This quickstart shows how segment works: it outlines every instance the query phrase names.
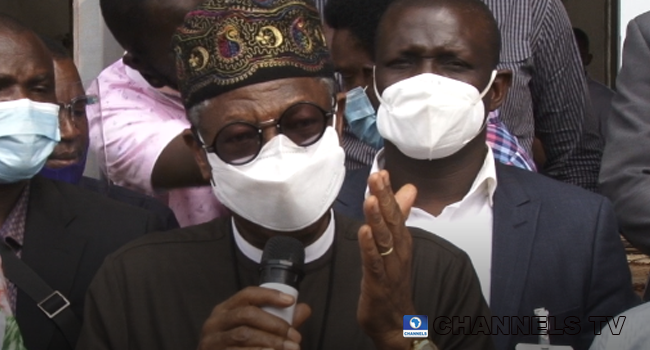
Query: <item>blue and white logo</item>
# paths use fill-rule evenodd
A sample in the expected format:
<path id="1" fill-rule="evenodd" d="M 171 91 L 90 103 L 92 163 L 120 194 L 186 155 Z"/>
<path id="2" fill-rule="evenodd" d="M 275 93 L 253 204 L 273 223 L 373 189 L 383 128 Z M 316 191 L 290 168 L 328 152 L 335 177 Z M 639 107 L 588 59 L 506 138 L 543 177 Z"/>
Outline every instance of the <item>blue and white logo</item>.
<path id="1" fill-rule="evenodd" d="M 405 315 L 403 319 L 403 336 L 406 338 L 428 338 L 428 317 L 423 315 Z"/>

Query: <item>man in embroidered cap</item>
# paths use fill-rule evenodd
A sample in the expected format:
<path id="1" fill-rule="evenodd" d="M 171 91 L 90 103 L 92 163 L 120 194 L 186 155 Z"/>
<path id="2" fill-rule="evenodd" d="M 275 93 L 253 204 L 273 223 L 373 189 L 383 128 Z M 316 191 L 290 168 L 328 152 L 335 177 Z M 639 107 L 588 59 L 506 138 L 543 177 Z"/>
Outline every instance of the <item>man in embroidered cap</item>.
<path id="1" fill-rule="evenodd" d="M 323 37 L 318 13 L 312 3 L 298 0 L 209 0 L 189 14 L 173 39 L 180 90 L 195 133 L 185 135 L 206 180 L 217 179 L 212 187 L 217 198 L 233 212 L 231 217 L 150 237 L 130 244 L 106 260 L 88 294 L 86 314 L 79 349 L 340 349 L 436 349 L 492 349 L 489 334 L 470 335 L 471 329 L 450 328 L 446 334 L 429 334 L 430 339 L 414 341 L 403 336 L 404 316 L 419 314 L 431 317 L 470 317 L 474 322 L 489 315 L 475 274 L 466 254 L 434 235 L 405 228 L 404 220 L 416 195 L 414 186 L 406 185 L 395 194 L 391 192 L 387 171 L 375 174 L 368 180 L 371 194 L 365 204 L 366 226 L 354 222 L 330 210 L 344 178 L 344 154 L 333 126 L 338 113 L 333 103 L 332 67 Z M 269 238 L 292 237 L 305 251 L 298 297 L 259 286 L 262 252 Z M 282 310 L 296 306 L 284 319 L 265 311 L 270 307 Z"/>

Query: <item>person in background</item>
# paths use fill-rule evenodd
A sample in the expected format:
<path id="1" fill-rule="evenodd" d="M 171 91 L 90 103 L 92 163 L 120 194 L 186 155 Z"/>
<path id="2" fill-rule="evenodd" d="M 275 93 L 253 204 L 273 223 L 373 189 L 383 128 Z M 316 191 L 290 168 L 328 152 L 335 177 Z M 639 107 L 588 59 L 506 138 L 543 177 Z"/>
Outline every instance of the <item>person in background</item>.
<path id="1" fill-rule="evenodd" d="M 606 136 L 606 145 L 599 179 L 602 193 L 613 201 L 621 232 L 629 242 L 646 255 L 650 255 L 650 182 L 650 154 L 647 150 L 650 146 L 650 66 L 650 11 L 635 18 L 628 24 L 622 58 L 622 65 L 618 75 L 616 84 L 617 92 L 612 101 L 612 109 L 607 121 Z"/>
<path id="2" fill-rule="evenodd" d="M 597 125 L 588 116 L 588 92 L 581 62 L 577 51 L 568 16 L 560 0 L 483 0 L 490 8 L 499 25 L 503 43 L 498 69 L 510 69 L 513 73 L 512 86 L 500 111 L 500 118 L 510 131 L 519 141 L 529 155 L 533 155 L 532 148 L 535 136 L 539 139 L 545 155 L 544 167 L 537 170 L 553 178 L 591 190 L 596 192 L 602 149 Z"/>
<path id="3" fill-rule="evenodd" d="M 39 173 L 45 177 L 77 185 L 81 180 L 85 169 L 89 143 L 88 136 L 88 125 L 86 115 L 86 110 L 89 105 L 98 103 L 97 95 L 86 95 L 77 69 L 72 58 L 64 47 L 59 43 L 45 36 L 39 36 L 51 55 L 53 60 L 55 75 L 55 93 L 61 107 L 60 112 L 59 124 L 61 139 L 54 149 L 53 153 L 49 156 L 45 166 Z"/>
<path id="4" fill-rule="evenodd" d="M 650 341 L 650 332 L 648 332 L 648 327 L 647 320 L 650 319 L 650 303 L 647 302 L 643 304 L 626 311 L 612 318 L 596 337 L 589 350 L 646 350 Z"/>
<path id="5" fill-rule="evenodd" d="M 385 9 L 393 0 L 329 0 L 324 10 L 324 22 L 333 32 L 329 37 L 329 44 L 335 69 L 340 76 L 343 90 L 347 91 L 346 104 L 344 112 L 349 126 L 350 133 L 354 132 L 354 137 L 379 150 L 383 147 L 383 139 L 379 134 L 376 123 L 376 114 L 379 104 L 373 89 L 374 83 L 373 74 L 376 33 L 379 20 Z M 490 146 L 495 159 L 505 164 L 517 166 L 529 170 L 536 170 L 534 162 L 520 146 L 516 138 L 509 133 L 504 125 L 498 118 L 497 111 L 490 112 L 487 123 L 487 142 Z M 362 184 L 366 182 L 372 163 L 362 167 L 349 167 L 346 163 L 346 181 L 334 205 L 336 210 L 353 218 L 363 219 L 364 215 L 362 208 L 359 204 L 363 201 L 365 194 L 356 190 L 356 184 Z M 346 133 L 343 136 L 345 149 Z M 349 184 L 355 184 L 350 188 Z"/>
<path id="6" fill-rule="evenodd" d="M 325 8 L 325 24 L 334 30 L 330 46 L 333 60 L 336 70 L 342 78 L 343 90 L 347 93 L 345 115 L 351 130 L 357 138 L 371 145 L 378 150 L 383 147 L 383 140 L 377 131 L 376 120 L 376 111 L 380 105 L 374 93 L 372 72 L 376 30 L 382 11 L 391 0 L 376 1 L 372 0 L 329 0 Z M 499 118 L 496 112 L 491 112 L 487 122 L 487 143 L 492 149 L 495 159 L 505 164 L 512 165 L 528 170 L 535 171 L 535 164 L 524 149 L 520 146 L 516 138 L 511 135 Z"/>
<path id="7" fill-rule="evenodd" d="M 560 0 L 482 0 L 489 6 L 498 22 L 503 39 L 503 44 L 499 68 L 513 71 L 512 87 L 498 117 L 526 151 L 528 158 L 533 157 L 533 151 L 539 155 L 535 157 L 542 166 L 539 171 L 556 179 L 596 191 L 603 147 L 599 134 L 599 126 L 588 117 L 587 89 L 579 56 L 576 50 L 568 16 Z M 373 148 L 361 142 L 351 133 L 343 140 L 347 155 L 356 155 L 353 169 L 361 168 Z M 327 0 L 316 0 L 320 9 L 326 8 Z M 532 148 L 536 136 L 539 141 L 537 151 Z M 360 151 L 355 152 L 346 142 L 357 147 Z"/>
<path id="8" fill-rule="evenodd" d="M 84 297 L 92 278 L 106 256 L 124 244 L 151 231 L 159 229 L 158 221 L 153 215 L 141 209 L 121 204 L 64 182 L 47 179 L 38 174 L 61 139 L 59 127 L 59 107 L 55 92 L 55 72 L 51 56 L 41 40 L 29 29 L 6 15 L 0 15 L 0 250 L 10 308 L 15 316 L 26 348 L 32 350 L 66 350 L 75 348 L 83 313 Z"/>
<path id="9" fill-rule="evenodd" d="M 189 14 L 173 39 L 181 94 L 196 135 L 186 136 L 205 179 L 220 177 L 213 185 L 215 195 L 233 212 L 232 216 L 135 242 L 108 259 L 89 291 L 86 319 L 79 347 L 86 350 L 124 349 L 135 343 L 140 350 L 189 349 L 352 349 L 359 350 L 382 349 L 493 349 L 489 334 L 433 334 L 426 341 L 403 338 L 403 315 L 489 317 L 475 274 L 465 254 L 443 240 L 423 231 L 406 229 L 403 218 L 416 194 L 413 186 L 406 186 L 394 195 L 388 190 L 390 182 L 386 172 L 370 178 L 371 193 L 366 204 L 367 226 L 352 221 L 330 210 L 345 175 L 344 154 L 333 124 L 337 113 L 332 68 L 317 10 L 311 1 L 208 0 Z M 293 319 L 286 321 L 261 309 L 266 305 L 286 307 L 297 301 L 294 297 L 258 286 L 260 264 L 266 241 L 277 236 L 292 237 L 305 247 L 304 273 Z"/>
<path id="10" fill-rule="evenodd" d="M 113 183 L 146 194 L 161 198 L 174 212 L 181 226 L 202 223 L 223 215 L 227 212 L 211 193 L 210 187 L 200 175 L 199 169 L 190 151 L 183 141 L 182 132 L 189 132 L 190 125 L 186 118 L 177 88 L 173 55 L 169 48 L 172 34 L 187 12 L 201 0 L 134 0 L 101 0 L 100 4 L 105 22 L 116 39 L 127 52 L 124 57 L 102 71 L 87 93 L 98 95 L 101 102 L 100 109 L 89 109 L 91 147 L 100 159 L 106 159 L 103 171 Z"/>
<path id="11" fill-rule="evenodd" d="M 348 123 L 343 123 L 342 128 L 342 146 L 346 155 L 345 165 L 347 171 L 354 171 L 371 165 L 374 158 L 379 148 L 374 144 L 363 140 L 356 136 L 355 132 L 353 132 Z M 326 0 L 315 0 L 315 4 L 324 22 L 325 7 L 328 1 Z M 330 41 L 330 28 L 326 26 L 326 23 L 322 23 L 325 25 L 325 35 L 327 40 Z M 337 72 L 336 79 L 339 84 L 343 81 Z M 337 92 L 341 92 L 340 86 Z M 371 6 L 368 10 L 372 10 Z"/>
<path id="12" fill-rule="evenodd" d="M 588 35 L 582 30 L 578 28 L 573 28 L 574 34 L 585 71 L 591 102 L 591 111 L 599 126 L 600 136 L 602 140 L 605 140 L 605 133 L 606 119 L 611 110 L 611 103 L 615 92 L 603 84 L 591 78 L 587 73 L 586 69 L 590 64 L 593 58 L 593 55 L 590 51 L 590 43 Z"/>
<path id="13" fill-rule="evenodd" d="M 40 38 L 48 49 L 53 59 L 55 74 L 57 99 L 61 105 L 59 121 L 61 140 L 56 146 L 39 174 L 50 179 L 63 181 L 80 186 L 85 189 L 105 195 L 112 199 L 148 210 L 157 215 L 161 221 L 161 226 L 166 230 L 178 228 L 179 225 L 172 211 L 159 201 L 153 198 L 116 185 L 111 185 L 106 182 L 83 176 L 88 155 L 89 139 L 88 125 L 86 111 L 89 105 L 97 103 L 97 96 L 85 94 L 79 73 L 75 64 L 67 49 L 57 42 L 49 38 L 41 36 Z"/>
<path id="14" fill-rule="evenodd" d="M 568 319 L 579 322 L 580 331 L 550 335 L 551 344 L 569 345 L 584 350 L 591 344 L 595 330 L 590 322 L 592 316 L 615 315 L 640 303 L 632 289 L 630 273 L 609 202 L 604 197 L 535 173 L 496 162 L 486 139 L 484 124 L 489 112 L 499 108 L 506 97 L 512 72 L 497 68 L 501 43 L 498 26 L 488 7 L 479 0 L 394 0 L 384 12 L 377 30 L 374 71 L 376 96 L 381 103 L 377 115 L 378 129 L 386 145 L 378 154 L 371 172 L 389 171 L 394 191 L 407 183 L 416 186 L 418 195 L 405 224 L 439 235 L 466 252 L 471 258 L 492 313 L 509 328 L 518 320 L 534 320 L 536 308 L 545 308 L 558 325 L 565 325 Z M 530 333 L 497 332 L 492 328 L 496 348 L 512 350 L 520 343 L 537 343 L 539 337 Z M 362 199 L 367 189 L 366 182 L 344 184 Z M 352 207 L 363 207 L 362 200 L 358 200 Z"/>

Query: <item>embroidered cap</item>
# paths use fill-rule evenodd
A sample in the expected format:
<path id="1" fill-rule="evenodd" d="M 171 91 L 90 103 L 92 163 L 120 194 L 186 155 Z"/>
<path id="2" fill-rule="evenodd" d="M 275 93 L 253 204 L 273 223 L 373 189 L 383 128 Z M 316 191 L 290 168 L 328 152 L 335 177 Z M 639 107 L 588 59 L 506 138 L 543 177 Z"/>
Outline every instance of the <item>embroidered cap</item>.
<path id="1" fill-rule="evenodd" d="M 186 15 L 183 25 L 177 30 L 172 40 L 180 89 L 185 107 L 189 108 L 207 99 L 244 86 L 283 78 L 302 77 L 333 77 L 333 69 L 323 33 L 319 13 L 311 0 L 208 0 Z"/>

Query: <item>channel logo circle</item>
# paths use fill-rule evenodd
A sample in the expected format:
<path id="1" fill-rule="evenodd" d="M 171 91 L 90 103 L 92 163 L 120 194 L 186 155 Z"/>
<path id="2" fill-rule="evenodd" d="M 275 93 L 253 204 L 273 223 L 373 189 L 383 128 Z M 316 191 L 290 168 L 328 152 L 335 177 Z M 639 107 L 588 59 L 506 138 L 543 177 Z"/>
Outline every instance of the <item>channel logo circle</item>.
<path id="1" fill-rule="evenodd" d="M 414 329 L 418 329 L 422 326 L 422 322 L 420 318 L 418 317 L 412 317 L 409 321 L 410 326 Z"/>

